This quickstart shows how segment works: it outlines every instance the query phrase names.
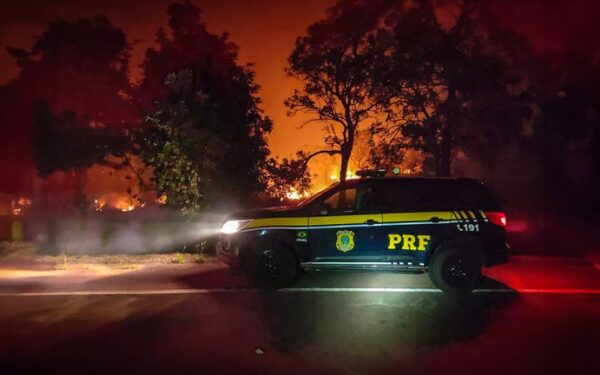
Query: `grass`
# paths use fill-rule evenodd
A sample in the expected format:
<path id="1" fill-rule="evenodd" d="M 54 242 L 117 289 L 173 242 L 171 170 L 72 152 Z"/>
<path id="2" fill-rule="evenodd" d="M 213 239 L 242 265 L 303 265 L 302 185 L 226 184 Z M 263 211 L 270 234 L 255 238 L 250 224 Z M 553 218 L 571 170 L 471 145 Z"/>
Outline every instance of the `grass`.
<path id="1" fill-rule="evenodd" d="M 63 261 L 58 263 L 54 265 L 55 270 L 64 270 L 68 269 L 69 265 L 69 262 L 68 257 L 64 252 L 59 256 L 62 260 Z"/>
<path id="2" fill-rule="evenodd" d="M 186 258 L 184 255 L 184 254 L 177 252 L 171 260 L 171 263 L 180 264 L 181 264 L 185 263 L 186 259 Z"/>
<path id="3" fill-rule="evenodd" d="M 206 262 L 207 260 L 204 254 L 198 253 L 197 254 L 193 254 L 193 259 L 195 263 L 197 263 L 201 264 Z"/>
<path id="4" fill-rule="evenodd" d="M 178 252 L 171 257 L 170 263 L 179 264 L 189 263 L 193 263 L 202 264 L 207 262 L 207 257 L 203 254 L 200 253 L 186 254 Z"/>
<path id="5" fill-rule="evenodd" d="M 142 264 L 201 264 L 213 262 L 215 258 L 211 255 L 196 252 L 192 253 L 179 252 L 169 253 L 125 254 L 68 254 L 64 252 L 54 255 L 46 255 L 38 254 L 38 248 L 32 243 L 4 241 L 0 243 L 0 261 L 14 259 L 23 259 L 32 260 L 37 263 L 46 263 L 56 270 L 65 270 L 73 268 L 84 268 L 88 265 L 104 265 L 111 268 L 130 269 Z"/>

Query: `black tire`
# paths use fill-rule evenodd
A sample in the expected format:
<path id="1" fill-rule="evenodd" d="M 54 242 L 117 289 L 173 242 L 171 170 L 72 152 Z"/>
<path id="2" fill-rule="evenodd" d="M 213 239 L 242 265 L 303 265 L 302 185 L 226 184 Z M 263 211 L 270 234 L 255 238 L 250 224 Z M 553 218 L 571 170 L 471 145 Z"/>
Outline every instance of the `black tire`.
<path id="1" fill-rule="evenodd" d="M 457 294 L 469 293 L 478 286 L 481 280 L 481 270 L 482 264 L 479 246 L 467 242 L 463 243 L 462 242 L 441 244 L 435 251 L 429 265 L 429 275 L 434 285 L 446 293 Z"/>
<path id="2" fill-rule="evenodd" d="M 245 276 L 253 278 L 259 288 L 283 288 L 289 286 L 295 282 L 303 273 L 296 256 L 286 245 L 275 242 L 266 241 L 254 245 L 252 250 L 248 252 L 244 262 Z"/>

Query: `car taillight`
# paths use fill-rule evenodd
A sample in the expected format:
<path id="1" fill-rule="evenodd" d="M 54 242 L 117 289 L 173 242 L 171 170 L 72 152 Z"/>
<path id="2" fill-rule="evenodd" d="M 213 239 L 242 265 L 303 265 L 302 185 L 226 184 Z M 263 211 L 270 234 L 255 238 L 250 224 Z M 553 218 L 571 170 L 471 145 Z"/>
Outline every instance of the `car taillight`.
<path id="1" fill-rule="evenodd" d="M 485 212 L 486 216 L 492 224 L 493 224 L 504 227 L 506 226 L 507 222 L 506 216 L 504 212 Z"/>

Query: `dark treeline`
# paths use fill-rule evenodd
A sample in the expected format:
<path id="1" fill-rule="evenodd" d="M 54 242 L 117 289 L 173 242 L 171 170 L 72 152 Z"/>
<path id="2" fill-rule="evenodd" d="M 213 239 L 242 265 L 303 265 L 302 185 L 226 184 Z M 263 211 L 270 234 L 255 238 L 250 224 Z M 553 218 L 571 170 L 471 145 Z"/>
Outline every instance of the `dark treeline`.
<path id="1" fill-rule="evenodd" d="M 296 91 L 286 102 L 291 113 L 306 112 L 316 120 L 327 123 L 325 143 L 331 151 L 341 154 L 341 174 L 344 178 L 358 134 L 367 130 L 370 137 L 371 166 L 387 166 L 400 163 L 409 149 L 420 150 L 424 156 L 424 173 L 440 176 L 471 176 L 481 178 L 510 206 L 539 212 L 556 210 L 580 212 L 599 203 L 595 188 L 598 184 L 598 109 L 599 68 L 592 53 L 567 51 L 559 55 L 537 55 L 526 39 L 518 34 L 501 29 L 488 10 L 485 2 L 467 1 L 459 5 L 451 1 L 382 1 L 342 1 L 329 10 L 327 19 L 311 25 L 306 36 L 299 38 L 289 60 L 288 73 L 304 82 L 302 89 Z M 438 19 L 440 9 L 452 15 L 451 19 Z"/>
<path id="2" fill-rule="evenodd" d="M 58 171 L 65 172 L 74 182 L 77 198 L 82 204 L 86 169 L 95 163 L 128 169 L 145 190 L 153 190 L 168 197 L 167 204 L 188 213 L 214 207 L 215 203 L 239 205 L 273 186 L 264 179 L 262 171 L 279 163 L 267 157 L 270 153 L 264 137 L 272 130 L 271 120 L 262 113 L 253 71 L 237 62 L 237 46 L 224 35 L 211 34 L 201 21 L 199 8 L 189 2 L 172 4 L 168 9 L 169 24 L 167 29 L 159 28 L 156 34 L 156 47 L 148 49 L 142 65 L 144 76 L 141 82 L 133 85 L 128 78 L 131 46 L 122 30 L 105 17 L 68 21 L 60 18 L 52 21 L 30 50 L 9 49 L 21 69 L 20 75 L 0 91 L 5 108 L 1 115 L 2 132 L 3 190 L 18 191 L 29 186 L 34 172 L 45 179 Z M 151 181 L 146 181 L 132 159 L 138 157 L 153 170 Z M 135 196 L 141 202 L 145 197 Z"/>
<path id="3" fill-rule="evenodd" d="M 366 135 L 367 166 L 388 167 L 402 163 L 409 150 L 420 152 L 423 174 L 443 176 L 472 176 L 487 182 L 508 208 L 540 213 L 582 213 L 593 217 L 600 201 L 595 189 L 600 183 L 598 117 L 600 81 L 599 68 L 592 53 L 568 51 L 553 55 L 538 55 L 521 35 L 501 29 L 483 2 L 377 0 L 373 1 L 343 0 L 331 8 L 324 19 L 310 26 L 305 35 L 298 38 L 288 60 L 287 73 L 303 83 L 285 102 L 291 114 L 303 112 L 325 129 L 324 151 L 341 156 L 340 175 L 343 180 L 360 135 Z M 103 17 L 70 21 L 59 19 L 52 21 L 30 50 L 9 49 L 21 69 L 19 76 L 0 89 L 4 109 L 0 114 L 1 190 L 12 192 L 24 188 L 35 171 L 43 177 L 60 170 L 72 175 L 76 185 L 82 183 L 81 174 L 93 163 L 110 163 L 119 168 L 129 168 L 145 189 L 167 194 L 168 204 L 188 212 L 214 207 L 216 202 L 249 203 L 262 193 L 281 199 L 292 186 L 301 193 L 311 185 L 303 151 L 293 160 L 270 158 L 266 137 L 274 125 L 263 113 L 252 67 L 238 63 L 236 46 L 227 36 L 208 33 L 197 6 L 187 2 L 169 6 L 169 28 L 156 30 L 156 47 L 146 50 L 143 81 L 134 85 L 128 79 L 131 46 L 122 30 Z M 153 171 L 152 182 L 145 181 L 130 158 L 139 156 Z M 439 9 L 449 8 L 452 19 L 439 19 Z"/>

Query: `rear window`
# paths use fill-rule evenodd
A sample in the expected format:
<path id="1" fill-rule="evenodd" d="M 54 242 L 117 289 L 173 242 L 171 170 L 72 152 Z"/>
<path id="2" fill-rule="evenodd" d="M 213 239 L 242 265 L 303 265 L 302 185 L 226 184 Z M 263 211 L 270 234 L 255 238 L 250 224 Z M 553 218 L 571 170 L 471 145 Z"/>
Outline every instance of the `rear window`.
<path id="1" fill-rule="evenodd" d="M 498 205 L 484 185 L 474 180 L 447 180 L 424 179 L 418 180 L 383 181 L 376 187 L 378 191 L 377 196 L 381 198 L 379 204 L 383 211 L 425 211 L 474 210 L 495 211 L 499 209 Z"/>

